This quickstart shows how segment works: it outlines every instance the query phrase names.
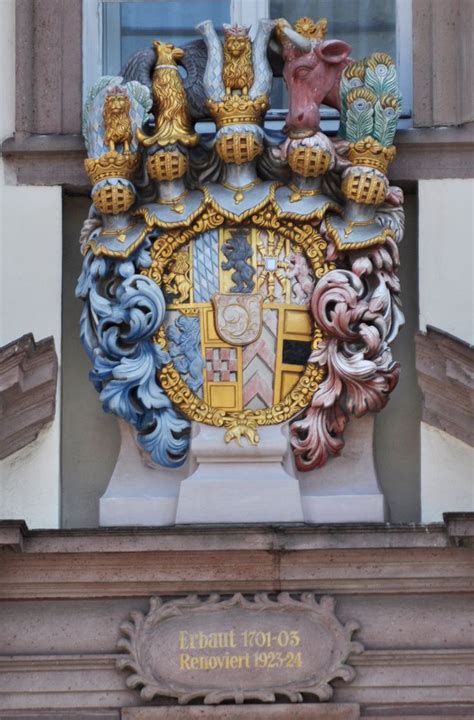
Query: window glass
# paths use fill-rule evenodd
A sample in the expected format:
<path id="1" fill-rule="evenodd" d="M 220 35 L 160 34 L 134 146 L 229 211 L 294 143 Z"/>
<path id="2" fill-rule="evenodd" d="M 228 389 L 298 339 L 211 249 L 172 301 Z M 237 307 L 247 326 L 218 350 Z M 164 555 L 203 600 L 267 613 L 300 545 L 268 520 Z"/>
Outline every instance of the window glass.
<path id="1" fill-rule="evenodd" d="M 259 17 L 285 18 L 292 23 L 302 16 L 308 16 L 315 20 L 324 17 L 329 21 L 327 37 L 346 40 L 352 47 L 352 58 L 359 59 L 377 51 L 387 52 L 396 60 L 403 99 L 402 118 L 411 117 L 411 0 L 172 0 L 155 0 L 128 2 L 117 0 L 97 0 L 103 7 L 103 40 L 100 72 L 93 68 L 85 75 L 117 74 L 135 52 L 150 46 L 153 40 L 158 38 L 180 46 L 198 37 L 194 28 L 202 19 L 211 19 L 222 38 L 222 23 L 239 22 L 255 25 Z M 286 87 L 282 78 L 274 79 L 269 120 L 283 121 L 288 104 Z M 336 111 L 323 107 L 321 113 L 332 129 L 333 120 L 337 117 Z"/>
<path id="2" fill-rule="evenodd" d="M 383 51 L 395 58 L 397 57 L 396 34 L 397 0 L 270 0 L 270 18 L 286 18 L 292 24 L 301 17 L 308 16 L 315 20 L 325 17 L 328 21 L 327 39 L 335 38 L 344 40 L 352 46 L 351 56 L 356 59 L 365 57 L 376 51 Z M 278 78 L 274 80 L 272 95 L 272 108 L 286 108 L 288 104 L 286 87 L 282 79 Z"/>
<path id="3" fill-rule="evenodd" d="M 198 23 L 206 19 L 212 19 L 217 28 L 222 28 L 223 23 L 230 23 L 229 3 L 224 0 L 183 0 L 179 2 L 166 0 L 157 2 L 104 2 L 104 43 L 103 70 L 105 74 L 117 74 L 135 52 L 150 46 L 157 39 L 180 46 L 197 38 L 195 27 Z"/>

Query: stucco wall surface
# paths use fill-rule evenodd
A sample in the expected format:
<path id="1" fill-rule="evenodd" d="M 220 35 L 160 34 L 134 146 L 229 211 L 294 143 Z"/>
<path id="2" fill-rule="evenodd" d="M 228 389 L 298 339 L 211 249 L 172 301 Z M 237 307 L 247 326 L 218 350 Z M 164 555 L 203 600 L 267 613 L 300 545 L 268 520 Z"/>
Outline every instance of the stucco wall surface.
<path id="1" fill-rule="evenodd" d="M 419 266 L 420 328 L 423 332 L 430 326 L 470 344 L 474 344 L 473 303 L 473 278 L 474 274 L 473 253 L 474 227 L 474 180 L 470 179 L 419 180 Z M 456 511 L 472 511 L 474 507 L 474 461 L 472 448 L 451 435 L 422 422 L 420 427 L 421 439 L 421 488 L 422 522 L 440 521 L 443 512 Z"/>
<path id="2" fill-rule="evenodd" d="M 1 264 L 1 345 L 5 344 L 30 331 L 37 340 L 53 335 L 58 356 L 61 346 L 61 299 L 62 231 L 61 188 L 27 187 L 5 186 L 3 190 Z M 59 522 L 60 405 L 58 399 L 56 415 L 52 424 L 41 432 L 36 441 L 3 460 L 0 465 L 0 512 L 2 518 L 23 518 L 34 527 L 57 527 Z"/>
<path id="3" fill-rule="evenodd" d="M 422 422 L 421 427 L 421 462 L 422 522 L 440 522 L 444 512 L 474 512 L 474 451 L 470 446 L 445 432 Z"/>
<path id="4" fill-rule="evenodd" d="M 61 338 L 62 228 L 62 196 L 60 187 L 33 187 L 17 186 L 11 171 L 0 157 L 0 346 L 8 343 L 27 333 L 33 333 L 36 341 L 52 335 L 59 356 Z M 0 518 L 24 518 L 34 527 L 57 527 L 59 522 L 59 495 L 60 411 L 58 401 L 56 415 L 52 424 L 43 430 L 35 442 L 0 462 Z M 2 102 L 0 116 L 0 140 L 4 139 L 14 132 L 15 120 L 15 0 L 0 0 L 0 85 L 2 89 Z"/>
<path id="5" fill-rule="evenodd" d="M 427 325 L 441 330 L 469 343 L 474 344 L 473 303 L 473 282 L 474 192 L 474 179 L 419 180 L 419 281 L 420 303 L 420 329 L 425 330 Z"/>

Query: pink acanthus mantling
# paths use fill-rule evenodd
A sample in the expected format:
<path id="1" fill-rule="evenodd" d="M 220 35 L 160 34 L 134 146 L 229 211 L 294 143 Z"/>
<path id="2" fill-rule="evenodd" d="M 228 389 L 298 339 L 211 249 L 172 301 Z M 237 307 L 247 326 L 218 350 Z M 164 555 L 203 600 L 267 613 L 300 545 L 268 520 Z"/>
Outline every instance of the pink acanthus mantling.
<path id="1" fill-rule="evenodd" d="M 304 417 L 291 425 L 291 439 L 298 469 L 307 471 L 324 465 L 330 455 L 338 455 L 344 445 L 342 435 L 350 414 L 360 417 L 366 413 L 380 411 L 386 404 L 399 378 L 399 364 L 393 361 L 389 341 L 394 337 L 403 318 L 398 303 L 399 283 L 395 273 L 398 267 L 398 247 L 390 239 L 384 246 L 350 254 L 344 259 L 346 268 L 331 271 L 318 282 L 311 301 L 311 308 L 315 321 L 325 334 L 325 339 L 313 353 L 310 360 L 328 368 L 326 377 L 313 397 L 312 402 Z"/>

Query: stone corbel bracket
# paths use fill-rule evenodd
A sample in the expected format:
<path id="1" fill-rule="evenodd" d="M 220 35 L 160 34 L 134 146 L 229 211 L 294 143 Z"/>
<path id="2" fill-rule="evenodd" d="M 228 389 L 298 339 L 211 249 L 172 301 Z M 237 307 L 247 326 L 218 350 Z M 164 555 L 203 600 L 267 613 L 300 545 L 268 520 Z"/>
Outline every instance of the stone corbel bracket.
<path id="1" fill-rule="evenodd" d="M 3 459 L 32 442 L 43 428 L 54 419 L 58 364 L 53 338 L 49 337 L 36 343 L 31 333 L 26 335 L 0 348 L 0 459 Z"/>
<path id="2" fill-rule="evenodd" d="M 467 344 L 442 332 L 429 327 L 426 334 L 418 333 L 416 337 L 416 362 L 418 374 L 418 382 L 423 394 L 423 406 L 422 421 L 457 438 L 470 446 L 474 445 L 473 415 L 474 399 L 474 349 Z"/>

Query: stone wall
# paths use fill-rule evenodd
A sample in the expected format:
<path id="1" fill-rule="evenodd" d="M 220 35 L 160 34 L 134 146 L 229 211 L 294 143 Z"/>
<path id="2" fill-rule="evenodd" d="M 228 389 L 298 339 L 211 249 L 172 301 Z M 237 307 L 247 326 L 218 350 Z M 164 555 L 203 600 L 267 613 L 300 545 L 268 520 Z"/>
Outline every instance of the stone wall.
<path id="1" fill-rule="evenodd" d="M 0 719 L 21 720 L 61 718 L 119 720 L 121 709 L 146 705 L 137 692 L 127 688 L 124 674 L 115 668 L 120 626 L 133 610 L 147 611 L 150 596 L 177 597 L 188 594 L 306 591 L 334 597 L 339 621 L 356 620 L 362 628 L 353 637 L 365 645 L 364 653 L 349 658 L 357 673 L 352 684 L 337 680 L 331 705 L 356 703 L 363 718 L 473 717 L 474 711 L 474 655 L 472 629 L 474 591 L 472 554 L 473 516 L 447 516 L 445 525 L 412 526 L 354 525 L 311 528 L 303 526 L 276 527 L 147 529 L 96 531 L 29 531 L 19 523 L 1 523 L 0 534 L 3 548 L 0 575 Z M 208 716 L 202 707 L 198 717 L 228 718 L 226 707 Z M 277 716 L 294 720 L 293 706 L 286 706 L 286 713 Z"/>

